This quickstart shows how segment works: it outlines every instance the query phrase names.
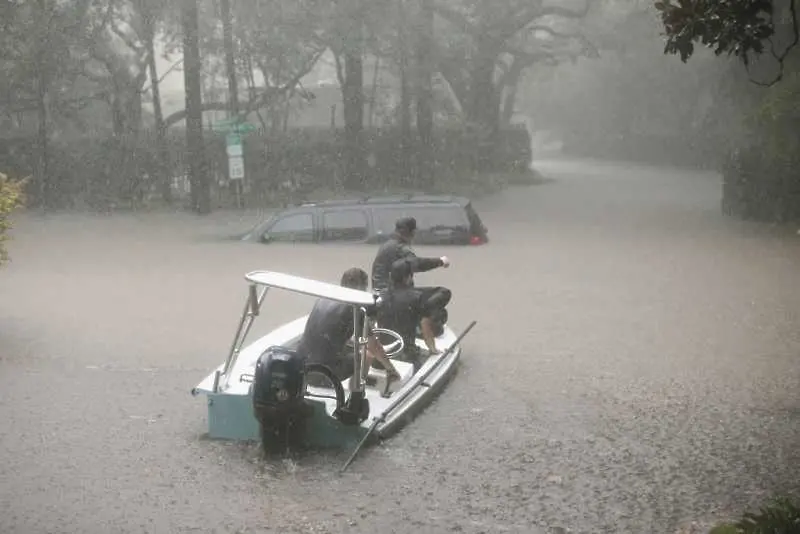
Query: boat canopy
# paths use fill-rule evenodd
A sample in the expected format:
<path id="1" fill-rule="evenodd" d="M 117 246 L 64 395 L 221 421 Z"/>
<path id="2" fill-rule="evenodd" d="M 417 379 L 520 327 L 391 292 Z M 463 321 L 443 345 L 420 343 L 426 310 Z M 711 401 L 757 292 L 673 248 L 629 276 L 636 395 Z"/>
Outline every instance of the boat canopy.
<path id="1" fill-rule="evenodd" d="M 264 286 L 277 288 L 339 302 L 355 306 L 373 306 L 376 302 L 376 297 L 373 293 L 344 287 L 334 284 L 278 272 L 266 271 L 251 271 L 244 276 L 249 282 Z"/>

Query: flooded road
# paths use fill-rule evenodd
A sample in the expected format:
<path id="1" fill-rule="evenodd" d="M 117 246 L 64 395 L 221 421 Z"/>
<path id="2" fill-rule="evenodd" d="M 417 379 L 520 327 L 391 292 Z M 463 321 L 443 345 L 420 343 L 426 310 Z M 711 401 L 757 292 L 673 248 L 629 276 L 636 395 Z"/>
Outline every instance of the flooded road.
<path id="1" fill-rule="evenodd" d="M 225 358 L 246 293 L 243 274 L 256 268 L 283 271 L 334 281 L 353 263 L 368 269 L 375 250 L 368 246 L 255 245 L 213 239 L 255 223 L 255 215 L 214 214 L 204 219 L 185 214 L 121 216 L 27 215 L 19 219 L 11 246 L 12 261 L 0 275 L 0 533 L 216 532 L 353 533 L 672 533 L 694 521 L 706 523 L 784 491 L 800 488 L 800 238 L 719 216 L 719 179 L 713 175 L 598 163 L 541 162 L 538 167 L 552 183 L 507 191 L 476 203 L 492 238 L 489 246 L 439 249 L 418 246 L 418 254 L 450 255 L 452 268 L 418 275 L 418 282 L 452 287 L 450 325 L 459 332 L 473 318 L 479 323 L 466 340 L 459 373 L 440 398 L 411 425 L 385 444 L 363 452 L 345 475 L 335 473 L 347 454 L 263 466 L 254 447 L 205 441 L 205 403 L 188 391 Z M 310 310 L 309 298 L 274 294 L 267 301 L 278 306 L 254 334 Z"/>

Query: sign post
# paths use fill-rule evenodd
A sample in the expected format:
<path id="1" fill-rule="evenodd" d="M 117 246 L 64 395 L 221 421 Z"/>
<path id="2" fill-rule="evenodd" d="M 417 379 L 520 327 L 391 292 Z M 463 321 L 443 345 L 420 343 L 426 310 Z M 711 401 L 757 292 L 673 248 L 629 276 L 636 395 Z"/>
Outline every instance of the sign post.
<path id="1" fill-rule="evenodd" d="M 245 176 L 245 168 L 241 134 L 250 133 L 256 129 L 254 125 L 244 122 L 239 122 L 234 119 L 223 120 L 212 125 L 212 129 L 216 132 L 226 134 L 226 151 L 228 158 L 228 176 L 229 180 L 235 182 L 235 186 L 238 206 L 242 207 L 242 199 L 243 183 Z"/>

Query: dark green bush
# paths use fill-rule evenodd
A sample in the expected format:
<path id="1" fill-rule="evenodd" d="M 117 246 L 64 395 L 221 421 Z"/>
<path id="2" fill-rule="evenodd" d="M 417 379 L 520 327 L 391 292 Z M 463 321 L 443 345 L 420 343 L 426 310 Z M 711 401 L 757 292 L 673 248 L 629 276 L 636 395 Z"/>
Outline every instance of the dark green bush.
<path id="1" fill-rule="evenodd" d="M 88 133 L 79 138 L 61 139 L 50 145 L 50 179 L 47 192 L 54 207 L 87 207 L 104 210 L 114 207 L 133 207 L 159 197 L 164 183 L 178 183 L 186 173 L 186 149 L 185 132 L 173 128 L 161 142 L 152 130 L 121 138 L 101 132 Z M 254 132 L 244 136 L 243 141 L 248 189 L 246 196 L 249 203 L 262 205 L 270 200 L 290 182 L 291 188 L 302 192 L 322 188 L 339 190 L 344 182 L 343 153 L 343 130 L 306 128 L 279 132 Z M 435 190 L 437 184 L 421 184 L 412 177 L 413 161 L 407 169 L 401 156 L 399 131 L 395 129 L 373 129 L 365 132 L 364 141 L 368 165 L 363 190 L 374 190 L 400 187 Z M 433 151 L 436 177 L 441 180 L 473 180 L 478 140 L 467 131 L 453 128 L 434 131 Z M 488 172 L 513 172 L 528 169 L 531 159 L 530 138 L 524 126 L 500 132 L 493 162 Z M 204 137 L 212 189 L 218 199 L 227 193 L 227 159 L 224 135 L 206 130 Z M 30 175 L 36 154 L 18 151 L 0 159 L 6 166 Z M 39 203 L 40 183 L 32 186 L 28 194 L 34 205 Z M 411 155 L 418 153 L 417 147 L 411 146 Z M 186 191 L 175 191 L 179 197 Z"/>
<path id="2" fill-rule="evenodd" d="M 9 239 L 7 233 L 12 227 L 12 223 L 10 217 L 11 212 L 23 205 L 25 200 L 24 190 L 25 181 L 12 181 L 4 174 L 0 172 L 0 265 L 8 261 L 9 256 L 4 243 Z"/>
<path id="3" fill-rule="evenodd" d="M 784 222 L 800 220 L 800 175 L 797 171 L 800 161 L 796 156 L 792 159 L 777 159 L 768 157 L 762 146 L 741 149 L 730 155 L 722 167 L 723 181 L 722 209 L 725 214 L 745 219 L 769 222 Z"/>
<path id="4" fill-rule="evenodd" d="M 736 522 L 715 527 L 709 534 L 800 534 L 800 506 L 786 498 L 777 498 L 761 508 L 758 512 L 747 512 Z"/>

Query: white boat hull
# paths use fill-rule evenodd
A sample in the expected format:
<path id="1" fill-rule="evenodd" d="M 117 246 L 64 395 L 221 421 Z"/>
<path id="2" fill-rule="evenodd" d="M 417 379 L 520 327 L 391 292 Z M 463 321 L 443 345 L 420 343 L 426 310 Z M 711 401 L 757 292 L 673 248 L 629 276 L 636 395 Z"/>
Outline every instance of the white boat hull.
<path id="1" fill-rule="evenodd" d="M 313 445 L 318 446 L 349 444 L 361 438 L 373 423 L 373 418 L 382 414 L 400 397 L 405 397 L 387 412 L 372 434 L 379 438 L 386 438 L 403 427 L 422 409 L 429 404 L 454 373 L 461 353 L 461 347 L 456 347 L 447 354 L 428 356 L 416 374 L 411 363 L 395 361 L 395 366 L 402 378 L 392 383 L 389 396 L 384 398 L 385 372 L 371 368 L 368 375 L 375 379 L 375 385 L 365 385 L 365 395 L 369 402 L 370 413 L 366 420 L 357 425 L 347 426 L 334 419 L 332 414 L 336 408 L 336 400 L 327 398 L 320 398 L 315 395 L 335 396 L 333 388 L 308 386 L 306 400 L 315 405 L 320 428 Z M 303 332 L 308 315 L 283 325 L 243 348 L 227 376 L 220 381 L 218 389 L 214 390 L 215 381 L 224 368 L 223 363 L 199 383 L 192 391 L 193 395 L 205 394 L 209 400 L 208 413 L 209 438 L 243 440 L 259 440 L 259 427 L 252 410 L 251 384 L 240 377 L 253 377 L 258 358 L 271 346 L 294 347 Z M 437 347 L 444 352 L 457 340 L 457 335 L 446 325 L 444 331 L 436 340 Z M 349 379 L 342 382 L 343 390 L 348 391 Z M 418 338 L 417 343 L 421 350 L 425 348 L 423 341 Z M 427 374 L 423 382 L 415 379 Z"/>

